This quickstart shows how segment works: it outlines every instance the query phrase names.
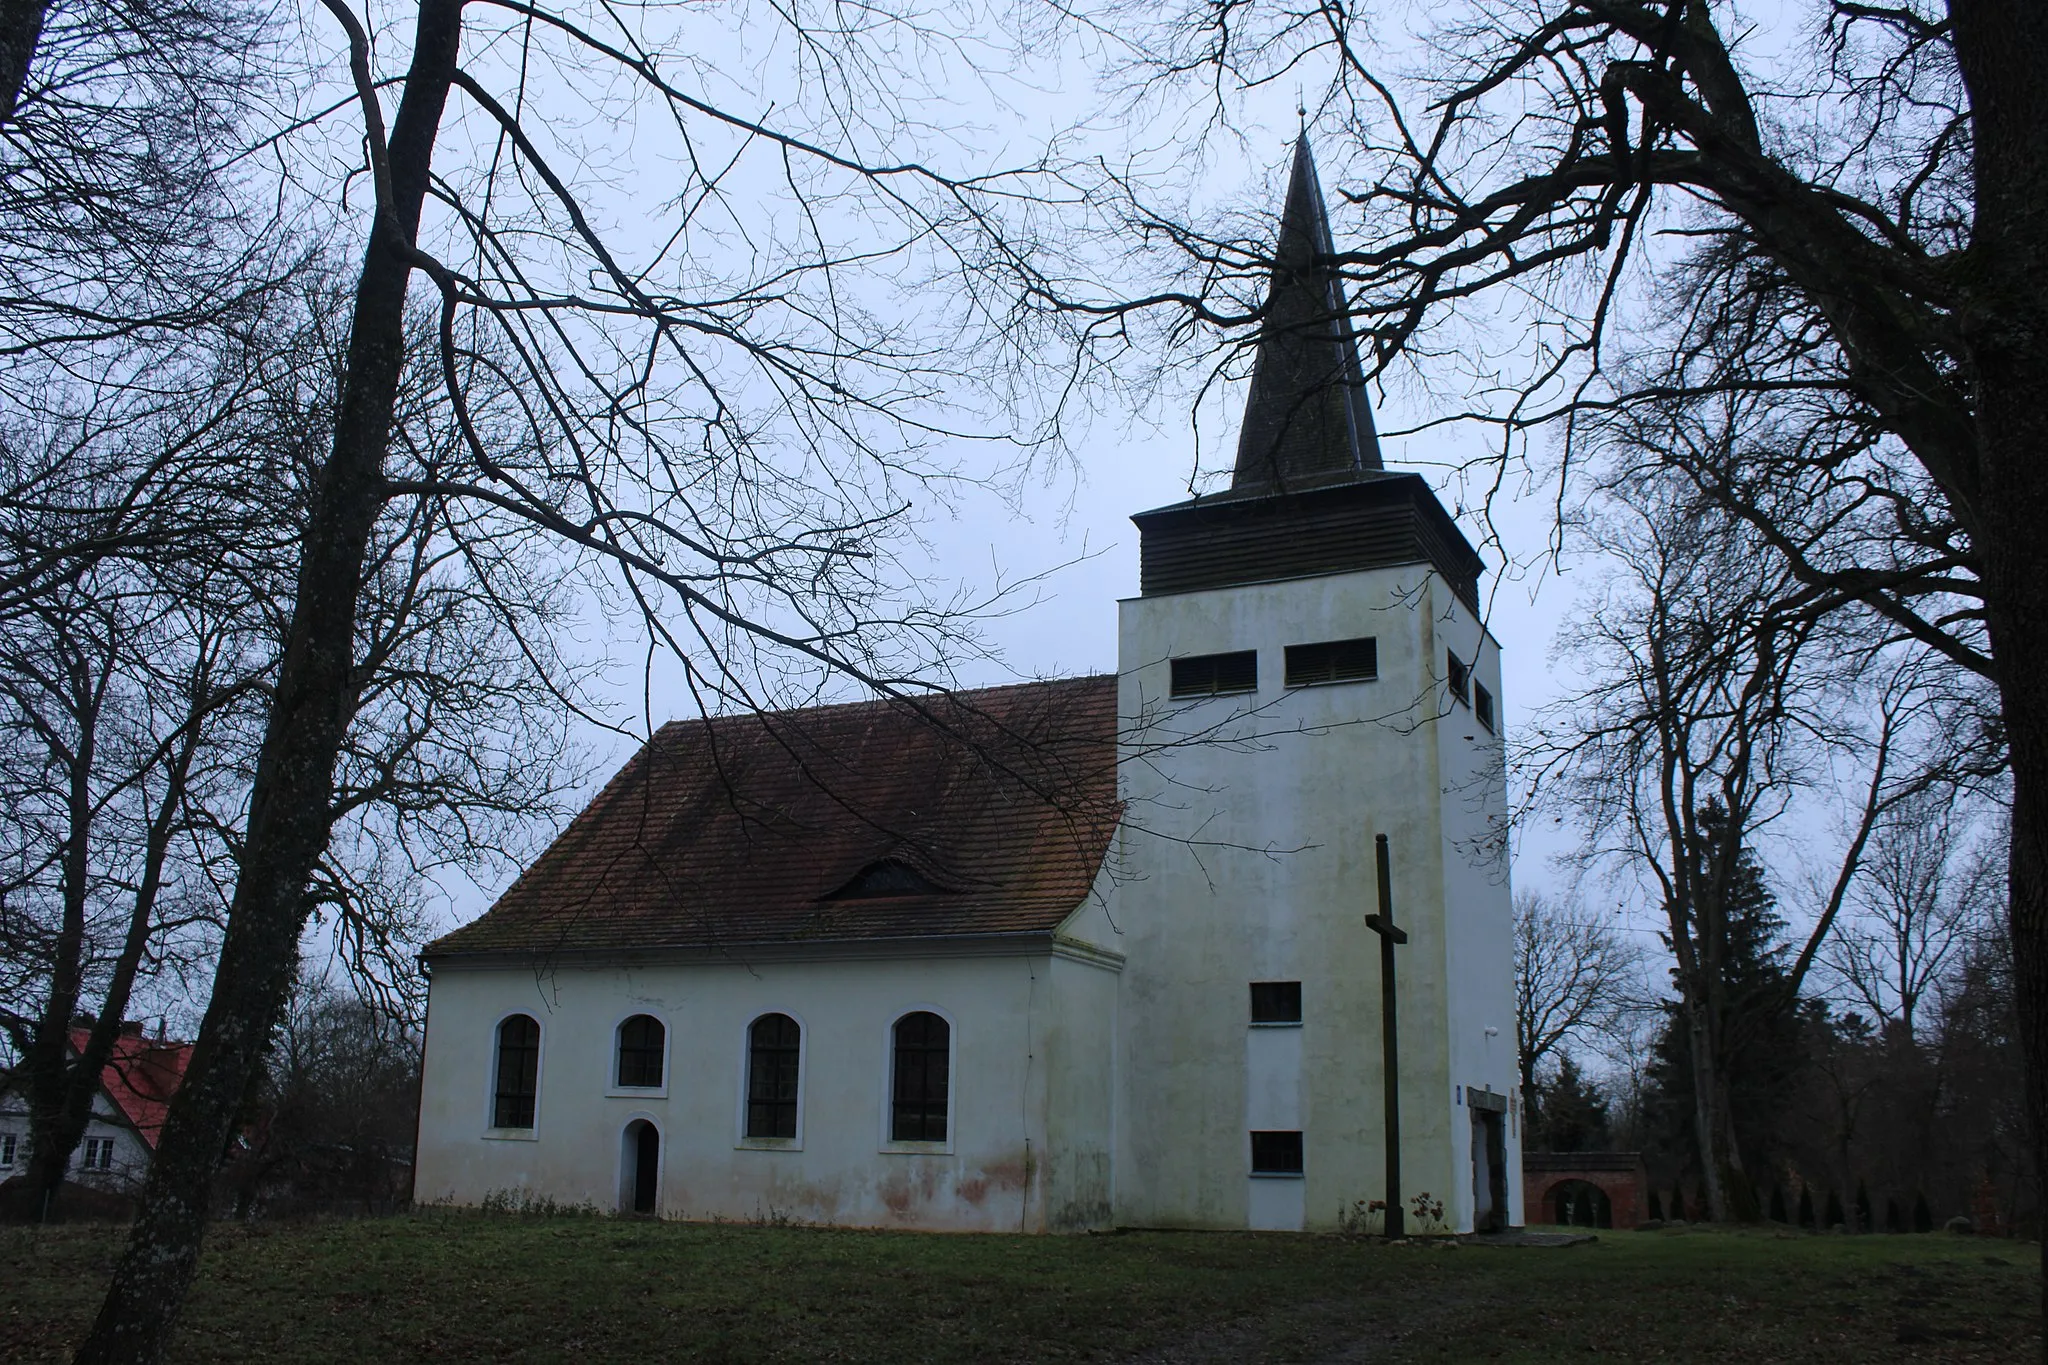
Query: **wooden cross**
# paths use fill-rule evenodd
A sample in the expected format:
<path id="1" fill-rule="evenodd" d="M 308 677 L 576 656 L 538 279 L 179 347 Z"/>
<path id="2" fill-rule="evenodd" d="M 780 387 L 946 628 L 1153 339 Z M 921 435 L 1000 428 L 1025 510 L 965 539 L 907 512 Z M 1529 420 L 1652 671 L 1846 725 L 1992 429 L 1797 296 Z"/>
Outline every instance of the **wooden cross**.
<path id="1" fill-rule="evenodd" d="M 1386 834 L 1375 835 L 1375 844 L 1379 913 L 1366 915 L 1365 924 L 1381 938 L 1381 963 L 1384 1102 L 1385 1195 L 1384 1232 L 1389 1239 L 1404 1236 L 1403 1211 L 1400 1202 L 1400 1139 L 1398 1093 L 1398 1060 L 1395 947 L 1408 941 L 1407 933 L 1393 922 L 1389 846 Z"/>

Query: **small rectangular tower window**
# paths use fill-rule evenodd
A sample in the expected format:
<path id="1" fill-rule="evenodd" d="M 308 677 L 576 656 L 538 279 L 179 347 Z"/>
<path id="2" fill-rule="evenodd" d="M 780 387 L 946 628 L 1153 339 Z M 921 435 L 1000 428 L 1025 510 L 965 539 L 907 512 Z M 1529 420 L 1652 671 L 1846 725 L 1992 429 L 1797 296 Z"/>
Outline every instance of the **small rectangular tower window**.
<path id="1" fill-rule="evenodd" d="M 1247 651 L 1175 658 L 1171 660 L 1170 695 L 1176 698 L 1250 692 L 1257 690 L 1257 651 Z"/>
<path id="2" fill-rule="evenodd" d="M 1302 1020 L 1301 984 L 1297 981 L 1250 982 L 1250 1023 L 1267 1025 L 1300 1024 Z"/>
<path id="3" fill-rule="evenodd" d="M 18 1139 L 16 1134 L 0 1134 L 0 1168 L 11 1168 L 15 1163 Z"/>
<path id="4" fill-rule="evenodd" d="M 1492 694 L 1481 684 L 1473 682 L 1474 709 L 1477 720 L 1490 732 L 1495 729 L 1494 704 Z"/>
<path id="5" fill-rule="evenodd" d="M 1303 1149 L 1303 1134 L 1299 1131 L 1251 1131 L 1251 1172 L 1255 1175 L 1299 1176 L 1304 1172 Z"/>
<path id="6" fill-rule="evenodd" d="M 1450 691 L 1453 698 L 1460 703 L 1469 705 L 1468 692 L 1469 667 L 1454 653 L 1448 653 L 1448 679 Z"/>
<path id="7" fill-rule="evenodd" d="M 1285 650 L 1285 682 L 1288 687 L 1377 679 L 1376 639 L 1369 637 L 1352 639 L 1287 646 Z"/>

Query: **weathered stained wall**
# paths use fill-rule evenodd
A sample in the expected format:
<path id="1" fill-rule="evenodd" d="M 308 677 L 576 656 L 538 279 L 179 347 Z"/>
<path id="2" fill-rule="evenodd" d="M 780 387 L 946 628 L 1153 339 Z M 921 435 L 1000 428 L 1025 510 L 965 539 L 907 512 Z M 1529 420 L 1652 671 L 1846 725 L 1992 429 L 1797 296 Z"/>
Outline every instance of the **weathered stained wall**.
<path id="1" fill-rule="evenodd" d="M 474 1204 L 497 1192 L 620 1207 L 624 1127 L 638 1117 L 654 1123 L 663 1138 L 658 1212 L 672 1218 L 773 1219 L 960 1230 L 1042 1230 L 1053 1212 L 1065 1227 L 1105 1203 L 1095 1169 L 1081 1154 L 1106 1149 L 1105 1082 L 1078 1075 L 1062 1085 L 1061 1134 L 1077 1157 L 1047 1170 L 1049 1077 L 1114 997 L 1114 970 L 1041 953 L 1015 956 L 776 959 L 479 970 L 440 965 L 430 995 L 416 1198 Z M 894 1019 L 917 1008 L 935 1010 L 953 1021 L 951 1131 L 946 1145 L 888 1142 L 889 1032 Z M 788 1142 L 744 1138 L 745 1039 L 751 1020 L 771 1010 L 789 1014 L 803 1025 L 799 1136 Z M 498 1022 L 514 1010 L 531 1014 L 543 1029 L 537 1122 L 529 1134 L 491 1130 L 492 1044 Z M 627 1015 L 645 1012 L 667 1025 L 667 1086 L 661 1093 L 621 1093 L 609 1085 L 616 1026 Z"/>
<path id="2" fill-rule="evenodd" d="M 1362 917 L 1374 908 L 1373 834 L 1391 840 L 1396 918 L 1411 938 L 1399 951 L 1404 1190 L 1443 1199 L 1448 1227 L 1469 1227 L 1471 1171 L 1457 1086 L 1495 1076 L 1490 1062 L 1461 1039 L 1488 1026 L 1478 1016 L 1512 1000 L 1495 970 L 1509 942 L 1504 927 L 1505 882 L 1452 864 L 1452 852 L 1489 813 L 1454 814 L 1446 759 L 1464 776 L 1463 730 L 1446 740 L 1438 619 L 1455 628 L 1455 593 L 1424 565 L 1125 600 L 1121 605 L 1120 718 L 1125 819 L 1114 856 L 1136 875 L 1119 887 L 1112 909 L 1124 935 L 1117 1221 L 1209 1227 L 1335 1227 L 1383 1193 L 1379 946 Z M 1377 639 L 1378 679 L 1295 689 L 1283 687 L 1284 646 L 1361 636 Z M 1171 657 L 1256 648 L 1260 656 L 1258 693 L 1188 701 L 1167 696 Z M 1248 1024 L 1248 983 L 1259 980 L 1300 980 L 1304 1018 L 1291 1043 Z M 1298 1126 L 1304 1135 L 1304 1175 L 1296 1182 L 1251 1177 L 1248 1131 Z M 1497 658 L 1481 676 L 1498 697 Z"/>
<path id="3" fill-rule="evenodd" d="M 1060 1233 L 1110 1225 L 1113 1217 L 1112 1133 L 1116 1103 L 1112 1064 L 1118 1002 L 1118 973 L 1104 964 L 1057 956 L 1050 961 L 1049 1010 L 1031 1012 L 1034 1035 L 1030 1042 L 1047 1083 L 1046 1142 L 1040 1161 L 1046 1229 Z"/>

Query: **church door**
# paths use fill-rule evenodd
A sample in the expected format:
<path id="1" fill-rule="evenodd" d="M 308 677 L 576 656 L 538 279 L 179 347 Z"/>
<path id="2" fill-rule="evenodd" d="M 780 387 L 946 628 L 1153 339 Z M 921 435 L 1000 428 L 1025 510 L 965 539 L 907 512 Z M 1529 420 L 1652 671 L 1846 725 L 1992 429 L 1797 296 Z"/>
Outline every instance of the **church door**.
<path id="1" fill-rule="evenodd" d="M 635 1214 L 652 1214 L 656 1212 L 660 1150 L 660 1135 L 654 1125 L 646 1120 L 636 1120 L 628 1126 L 624 1135 L 624 1171 L 622 1207 Z"/>
<path id="2" fill-rule="evenodd" d="M 1473 1168 L 1474 1232 L 1502 1231 L 1507 1227 L 1507 1206 L 1504 1113 L 1475 1105 L 1470 1110 L 1472 1123 L 1471 1150 Z"/>

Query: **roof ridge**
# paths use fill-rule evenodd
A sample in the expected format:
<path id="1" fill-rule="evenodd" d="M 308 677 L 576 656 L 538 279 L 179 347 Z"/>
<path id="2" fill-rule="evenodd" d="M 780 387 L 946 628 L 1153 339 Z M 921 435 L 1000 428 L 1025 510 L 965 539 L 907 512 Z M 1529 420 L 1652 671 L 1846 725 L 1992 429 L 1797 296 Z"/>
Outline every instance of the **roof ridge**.
<path id="1" fill-rule="evenodd" d="M 881 709 L 930 701 L 945 702 L 1030 689 L 1115 679 L 1119 675 L 1112 671 L 1032 680 L 970 688 L 937 690 L 919 695 L 889 695 L 842 702 L 826 702 L 813 705 L 750 709 L 704 715 L 675 717 L 665 721 L 652 732 L 655 737 L 677 726 L 696 728 L 708 723 L 714 725 L 746 720 L 808 716 L 854 711 L 861 708 Z"/>

